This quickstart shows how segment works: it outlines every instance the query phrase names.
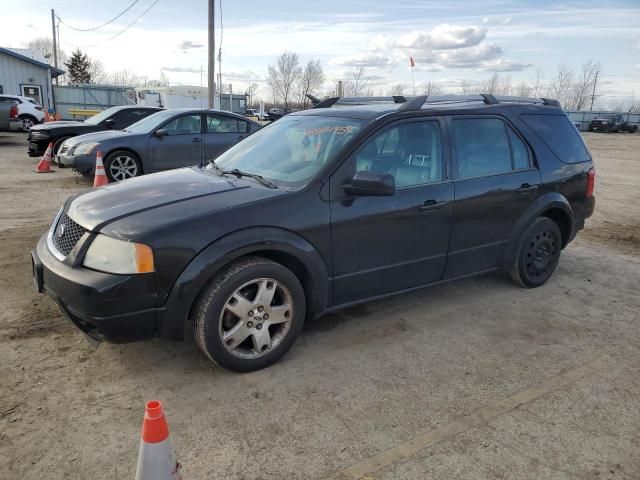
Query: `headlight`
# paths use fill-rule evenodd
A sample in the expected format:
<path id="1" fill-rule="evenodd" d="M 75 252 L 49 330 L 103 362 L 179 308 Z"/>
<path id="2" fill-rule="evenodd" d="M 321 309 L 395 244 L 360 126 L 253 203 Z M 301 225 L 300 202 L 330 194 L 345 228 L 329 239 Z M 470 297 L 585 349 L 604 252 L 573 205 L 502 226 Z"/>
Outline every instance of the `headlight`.
<path id="1" fill-rule="evenodd" d="M 85 256 L 83 263 L 84 266 L 92 269 L 109 273 L 122 274 L 149 273 L 154 271 L 154 262 L 152 249 L 148 246 L 143 244 L 120 240 L 102 234 L 98 234 L 91 244 Z"/>
<path id="2" fill-rule="evenodd" d="M 42 139 L 47 138 L 49 137 L 49 133 L 48 131 L 38 130 L 30 130 L 30 133 L 31 139 Z"/>
<path id="3" fill-rule="evenodd" d="M 89 142 L 85 143 L 82 143 L 78 145 L 73 149 L 72 154 L 73 155 L 84 155 L 89 154 L 100 144 L 97 142 Z"/>

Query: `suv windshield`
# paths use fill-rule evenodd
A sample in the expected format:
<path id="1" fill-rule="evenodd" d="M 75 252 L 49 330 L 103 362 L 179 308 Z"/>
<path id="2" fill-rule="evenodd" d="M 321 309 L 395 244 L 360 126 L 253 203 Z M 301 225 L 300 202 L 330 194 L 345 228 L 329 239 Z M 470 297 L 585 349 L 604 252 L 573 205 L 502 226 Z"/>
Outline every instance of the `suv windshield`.
<path id="1" fill-rule="evenodd" d="M 177 115 L 175 110 L 164 110 L 153 114 L 129 126 L 124 130 L 133 133 L 149 133 L 166 121 Z"/>
<path id="2" fill-rule="evenodd" d="M 260 130 L 224 153 L 216 159 L 215 164 L 218 168 L 226 171 L 237 169 L 243 172 L 261 176 L 278 184 L 290 187 L 304 186 L 321 168 L 334 158 L 347 142 L 351 140 L 366 122 L 359 119 L 304 115 L 286 117 Z M 207 168 L 213 168 L 210 164 Z"/>
<path id="3" fill-rule="evenodd" d="M 115 106 L 117 107 L 112 107 L 105 110 L 85 120 L 83 122 L 92 125 L 96 125 L 108 118 L 116 112 L 122 109 L 122 107 Z"/>

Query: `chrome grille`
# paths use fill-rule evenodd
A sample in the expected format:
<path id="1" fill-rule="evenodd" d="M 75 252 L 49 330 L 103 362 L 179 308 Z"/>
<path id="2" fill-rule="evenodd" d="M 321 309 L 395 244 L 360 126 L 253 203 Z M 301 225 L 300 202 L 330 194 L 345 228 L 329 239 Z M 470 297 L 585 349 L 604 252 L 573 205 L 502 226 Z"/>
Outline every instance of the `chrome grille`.
<path id="1" fill-rule="evenodd" d="M 52 239 L 54 245 L 57 250 L 67 257 L 87 230 L 75 222 L 63 212 L 60 217 L 56 226 L 53 232 Z"/>

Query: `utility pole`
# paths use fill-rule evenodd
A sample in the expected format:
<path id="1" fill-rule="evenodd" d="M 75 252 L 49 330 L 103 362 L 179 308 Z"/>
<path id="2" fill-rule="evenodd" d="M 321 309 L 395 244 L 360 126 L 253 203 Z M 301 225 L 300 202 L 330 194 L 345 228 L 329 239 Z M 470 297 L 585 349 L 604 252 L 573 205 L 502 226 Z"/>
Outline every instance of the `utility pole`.
<path id="1" fill-rule="evenodd" d="M 596 88 L 598 77 L 598 72 L 597 70 L 595 76 L 594 80 L 592 94 L 591 98 L 590 111 L 593 111 L 593 107 L 595 96 Z"/>
<path id="2" fill-rule="evenodd" d="M 215 78 L 215 37 L 214 33 L 215 25 L 215 0 L 209 0 L 208 3 L 208 75 L 208 108 L 213 109 L 215 105 L 215 87 L 216 83 Z"/>
<path id="3" fill-rule="evenodd" d="M 58 68 L 57 47 L 57 39 L 55 21 L 55 16 L 54 9 L 51 9 L 52 30 L 53 38 L 53 49 L 54 65 L 56 69 Z M 55 82 L 56 80 L 56 85 L 58 85 L 58 78 L 56 75 Z"/>

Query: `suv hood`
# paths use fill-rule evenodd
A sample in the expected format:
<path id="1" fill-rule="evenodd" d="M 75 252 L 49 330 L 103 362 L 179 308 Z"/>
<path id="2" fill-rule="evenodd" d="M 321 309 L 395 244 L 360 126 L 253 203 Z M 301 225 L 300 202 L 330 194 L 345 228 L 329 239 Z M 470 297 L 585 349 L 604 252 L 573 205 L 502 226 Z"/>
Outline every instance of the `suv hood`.
<path id="1" fill-rule="evenodd" d="M 155 210 L 183 203 L 179 210 L 181 217 L 186 218 L 196 213 L 187 202 L 201 197 L 216 197 L 206 201 L 208 211 L 230 207 L 250 201 L 257 200 L 279 194 L 282 190 L 273 190 L 263 187 L 251 180 L 240 180 L 196 167 L 191 167 L 147 175 L 127 180 L 71 197 L 65 203 L 64 210 L 70 218 L 88 230 L 96 231 L 113 222 L 143 212 L 144 221 L 131 219 L 139 227 L 144 223 L 145 229 L 163 225 L 168 219 Z"/>
<path id="2" fill-rule="evenodd" d="M 70 146 L 74 146 L 81 143 L 90 142 L 98 142 L 109 139 L 115 138 L 119 138 L 125 136 L 132 135 L 131 133 L 118 130 L 106 130 L 104 131 L 94 132 L 72 137 L 66 140 L 65 143 Z"/>

